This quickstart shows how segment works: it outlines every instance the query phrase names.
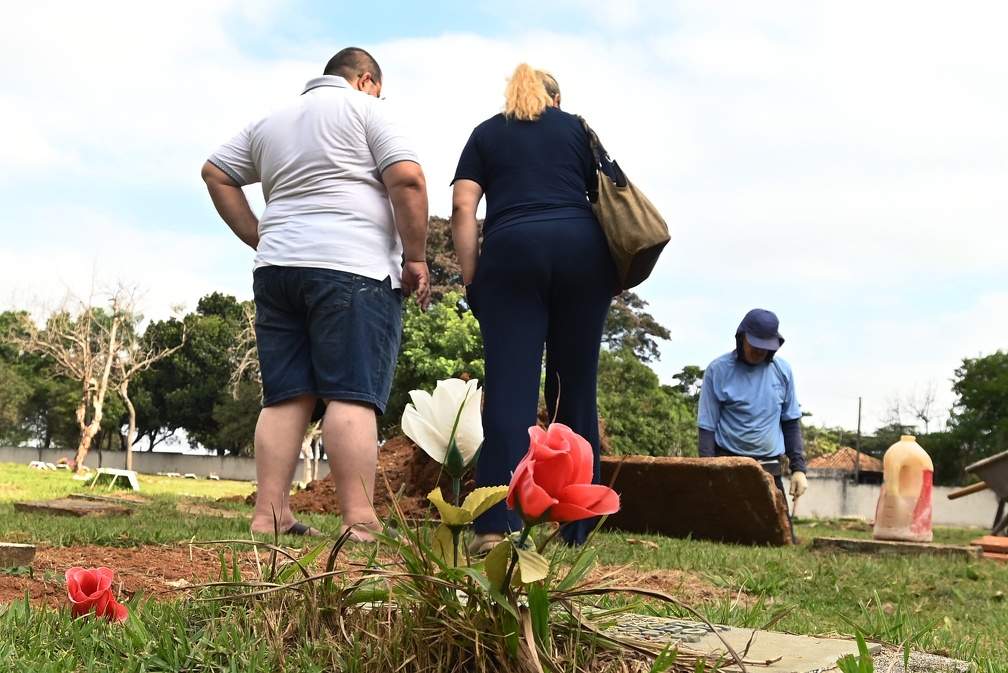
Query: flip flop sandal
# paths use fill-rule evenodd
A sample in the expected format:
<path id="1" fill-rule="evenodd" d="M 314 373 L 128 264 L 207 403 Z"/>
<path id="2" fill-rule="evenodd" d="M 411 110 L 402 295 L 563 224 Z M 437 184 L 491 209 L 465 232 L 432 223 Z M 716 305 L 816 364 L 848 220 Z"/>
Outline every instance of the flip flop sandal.
<path id="1" fill-rule="evenodd" d="M 297 521 L 285 531 L 280 534 L 284 535 L 311 536 L 326 537 L 326 534 L 321 531 L 301 522 Z"/>

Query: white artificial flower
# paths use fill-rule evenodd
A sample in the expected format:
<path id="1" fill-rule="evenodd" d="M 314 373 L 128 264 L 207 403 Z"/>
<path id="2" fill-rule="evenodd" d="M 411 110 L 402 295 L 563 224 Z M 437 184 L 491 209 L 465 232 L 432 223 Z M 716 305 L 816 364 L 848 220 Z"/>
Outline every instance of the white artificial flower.
<path id="1" fill-rule="evenodd" d="M 454 477 L 459 477 L 476 461 L 483 441 L 483 431 L 481 417 L 481 406 L 482 392 L 476 379 L 465 381 L 455 378 L 438 381 L 433 395 L 422 390 L 409 391 L 412 403 L 406 406 L 402 419 L 402 428 L 405 434 L 435 460 L 442 464 L 447 472 Z"/>

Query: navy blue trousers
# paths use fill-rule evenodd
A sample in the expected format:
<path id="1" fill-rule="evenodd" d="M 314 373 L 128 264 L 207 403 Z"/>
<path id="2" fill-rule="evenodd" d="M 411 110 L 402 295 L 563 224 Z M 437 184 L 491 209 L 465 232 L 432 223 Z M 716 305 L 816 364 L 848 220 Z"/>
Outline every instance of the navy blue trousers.
<path id="1" fill-rule="evenodd" d="M 536 424 L 541 384 L 545 378 L 544 394 L 549 419 L 567 425 L 591 443 L 594 453 L 594 483 L 600 483 L 600 469 L 597 394 L 598 362 L 601 337 L 618 277 L 605 238 L 594 216 L 581 218 L 540 221 L 515 224 L 489 234 L 483 243 L 475 277 L 466 294 L 481 327 L 485 361 L 483 428 L 485 439 L 476 470 L 476 487 L 508 485 L 513 472 L 530 447 L 528 429 Z M 501 502 L 474 522 L 476 533 L 517 531 L 521 526 L 520 519 Z M 592 519 L 566 525 L 562 534 L 567 543 L 582 544 L 598 520 Z M 543 375 L 543 351 L 547 352 Z"/>

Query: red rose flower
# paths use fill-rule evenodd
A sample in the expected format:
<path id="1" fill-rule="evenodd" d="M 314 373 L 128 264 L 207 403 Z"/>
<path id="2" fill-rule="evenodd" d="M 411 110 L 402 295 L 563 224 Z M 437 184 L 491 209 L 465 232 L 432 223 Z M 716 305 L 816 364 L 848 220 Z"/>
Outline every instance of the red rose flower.
<path id="1" fill-rule="evenodd" d="M 74 567 L 65 573 L 68 597 L 72 605 L 72 615 L 76 617 L 93 613 L 98 617 L 105 617 L 114 622 L 124 621 L 128 614 L 127 608 L 115 601 L 111 588 L 113 576 L 113 570 L 103 567 L 89 569 Z"/>
<path id="2" fill-rule="evenodd" d="M 537 426 L 529 427 L 530 443 L 529 452 L 519 464 L 511 480 L 507 500 L 508 506 L 516 511 L 528 525 L 545 521 L 568 522 L 616 512 L 619 508 L 619 497 L 610 487 L 593 484 L 593 450 L 588 441 L 563 424 L 553 423 L 545 430 Z"/>

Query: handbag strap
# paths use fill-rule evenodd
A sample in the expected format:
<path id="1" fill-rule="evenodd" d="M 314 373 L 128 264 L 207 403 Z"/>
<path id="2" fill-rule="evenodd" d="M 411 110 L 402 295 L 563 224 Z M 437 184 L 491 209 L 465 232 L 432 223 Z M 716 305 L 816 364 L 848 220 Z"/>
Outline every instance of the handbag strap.
<path id="1" fill-rule="evenodd" d="M 616 161 L 612 159 L 602 144 L 595 132 L 581 115 L 575 115 L 582 125 L 588 137 L 589 143 L 595 162 L 596 178 L 600 180 L 603 175 L 621 188 L 628 184 L 628 180 Z M 588 187 L 588 198 L 591 203 L 596 203 L 598 199 L 598 184 L 597 179 L 595 185 Z"/>
<path id="2" fill-rule="evenodd" d="M 603 157 L 608 161 L 612 161 L 609 155 L 605 149 L 594 130 L 590 126 L 584 117 L 580 115 L 575 116 L 581 123 L 588 136 L 590 146 L 594 156 L 596 165 L 601 166 Z"/>

